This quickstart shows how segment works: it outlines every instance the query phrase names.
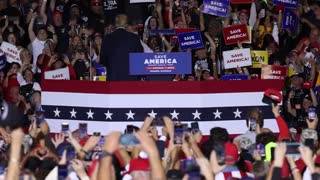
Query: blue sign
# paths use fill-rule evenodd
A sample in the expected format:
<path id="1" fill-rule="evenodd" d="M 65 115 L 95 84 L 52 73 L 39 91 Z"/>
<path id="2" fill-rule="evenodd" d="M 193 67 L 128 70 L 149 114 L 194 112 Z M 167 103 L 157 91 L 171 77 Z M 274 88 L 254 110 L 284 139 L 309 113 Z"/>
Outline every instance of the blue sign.
<path id="1" fill-rule="evenodd" d="M 0 55 L 0 70 L 4 69 L 6 65 L 6 55 L 2 55 L 1 57 Z"/>
<path id="2" fill-rule="evenodd" d="M 283 4 L 286 6 L 284 7 L 291 8 L 296 8 L 299 2 L 299 0 L 274 0 L 274 2 L 272 2 L 276 5 Z"/>
<path id="3" fill-rule="evenodd" d="M 155 29 L 151 29 L 149 33 L 151 35 L 160 35 L 158 34 L 167 35 L 174 35 L 176 34 L 175 29 L 160 29 L 162 30 Z"/>
<path id="4" fill-rule="evenodd" d="M 194 31 L 192 32 L 180 33 L 177 35 L 179 42 L 179 43 L 181 50 L 194 49 L 200 48 L 204 47 L 200 31 Z"/>
<path id="5" fill-rule="evenodd" d="M 221 77 L 221 80 L 248 80 L 248 76 L 247 75 L 239 74 L 235 74 L 231 75 L 225 75 Z"/>
<path id="6" fill-rule="evenodd" d="M 219 16 L 225 17 L 228 16 L 228 12 L 230 1 L 231 0 L 203 0 L 203 8 L 202 12 L 208 14 Z"/>
<path id="7" fill-rule="evenodd" d="M 129 74 L 132 75 L 158 75 L 179 74 L 191 74 L 192 72 L 192 67 L 191 57 L 192 57 L 191 53 L 184 52 L 181 52 L 177 53 L 130 53 L 129 56 Z"/>
<path id="8" fill-rule="evenodd" d="M 292 32 L 295 32 L 297 28 L 298 22 L 298 17 L 294 12 L 289 9 L 286 8 L 284 11 L 282 23 L 282 29 L 288 29 Z"/>

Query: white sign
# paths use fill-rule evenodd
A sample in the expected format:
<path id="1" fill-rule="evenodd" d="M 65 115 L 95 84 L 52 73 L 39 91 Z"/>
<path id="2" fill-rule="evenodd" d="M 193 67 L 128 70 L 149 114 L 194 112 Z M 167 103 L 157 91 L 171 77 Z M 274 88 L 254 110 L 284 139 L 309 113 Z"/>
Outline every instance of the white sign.
<path id="1" fill-rule="evenodd" d="M 247 66 L 251 66 L 252 64 L 252 62 L 250 50 L 251 49 L 247 48 L 245 49 L 240 49 L 228 51 L 224 51 L 223 54 L 224 64 L 224 68 L 227 69 L 236 68 L 237 66 L 242 67 Z"/>
<path id="2" fill-rule="evenodd" d="M 56 69 L 58 70 L 46 71 L 45 74 L 45 79 L 58 80 L 69 80 L 70 78 L 69 71 L 68 67 L 64 67 L 66 68 Z"/>
<path id="3" fill-rule="evenodd" d="M 11 63 L 14 62 L 21 64 L 20 56 L 20 52 L 17 47 L 11 44 L 6 42 L 2 42 L 1 47 L 1 49 L 6 56 L 7 62 Z"/>
<path id="4" fill-rule="evenodd" d="M 155 0 L 130 0 L 130 3 L 150 3 L 155 2 Z"/>

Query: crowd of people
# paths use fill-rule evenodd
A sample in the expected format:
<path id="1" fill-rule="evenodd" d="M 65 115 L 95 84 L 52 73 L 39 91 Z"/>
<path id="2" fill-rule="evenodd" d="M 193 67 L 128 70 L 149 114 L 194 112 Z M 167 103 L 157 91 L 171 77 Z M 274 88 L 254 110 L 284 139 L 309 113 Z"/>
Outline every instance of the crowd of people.
<path id="1" fill-rule="evenodd" d="M 296 8 L 290 9 L 299 17 L 295 29 L 283 29 L 282 23 L 285 4 L 276 5 L 273 0 L 255 0 L 251 3 L 229 4 L 227 17 L 220 17 L 201 12 L 204 6 L 202 0 L 157 0 L 153 2 L 132 3 L 128 0 L 0 0 L 0 41 L 2 50 L 0 56 L 0 71 L 1 93 L 5 101 L 1 102 L 0 145 L 0 179 L 131 179 L 315 179 L 320 179 L 320 152 L 318 116 L 319 112 L 320 58 L 320 0 L 300 0 Z M 273 104 L 271 108 L 280 130 L 278 135 L 264 127 L 263 113 L 258 109 L 252 109 L 246 119 L 248 130 L 245 134 L 231 137 L 226 129 L 213 126 L 208 137 L 203 137 L 200 128 L 181 128 L 182 124 L 176 124 L 168 117 L 163 117 L 162 133 L 158 132 L 153 118 L 147 117 L 141 127 L 127 126 L 125 132 L 114 132 L 104 137 L 97 133 L 89 136 L 80 129 L 73 132 L 67 130 L 59 134 L 52 135 L 41 108 L 41 82 L 46 78 L 45 73 L 55 70 L 66 69 L 70 80 L 86 80 L 93 81 L 98 76 L 107 76 L 107 81 L 197 81 L 220 80 L 223 75 L 246 75 L 248 79 L 259 79 L 262 69 L 249 67 L 239 67 L 232 69 L 225 69 L 223 65 L 223 51 L 239 49 L 244 48 L 267 51 L 268 64 L 287 67 L 281 110 L 279 105 Z M 134 76 L 129 74 L 129 52 L 189 52 L 192 57 L 192 74 Z M 181 51 L 176 34 L 168 35 L 154 32 L 165 29 L 200 30 L 205 47 Z M 223 37 L 223 28 L 238 24 L 243 24 L 251 27 L 251 42 L 239 42 L 228 46 Z M 18 53 L 16 59 L 6 52 L 5 46 Z M 8 123 L 4 115 L 10 118 L 15 117 L 20 122 Z M 7 109 L 17 108 L 17 113 L 6 113 Z M 10 115 L 21 113 L 21 118 Z"/>

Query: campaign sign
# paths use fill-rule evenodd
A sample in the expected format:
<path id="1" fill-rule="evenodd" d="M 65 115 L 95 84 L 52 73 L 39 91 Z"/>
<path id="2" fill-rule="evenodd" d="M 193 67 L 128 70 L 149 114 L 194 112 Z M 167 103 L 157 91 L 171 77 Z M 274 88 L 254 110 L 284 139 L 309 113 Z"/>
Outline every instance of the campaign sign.
<path id="1" fill-rule="evenodd" d="M 252 64 L 250 49 L 248 48 L 244 49 L 240 49 L 228 51 L 223 51 L 224 67 L 225 69 L 229 69 L 238 67 L 251 66 Z"/>
<path id="2" fill-rule="evenodd" d="M 231 3 L 234 4 L 239 4 L 252 3 L 253 0 L 231 0 Z"/>
<path id="3" fill-rule="evenodd" d="M 251 40 L 249 38 L 247 26 L 243 24 L 239 24 L 241 25 L 235 25 L 226 27 L 223 29 L 224 39 L 226 43 L 226 45 L 235 44 L 239 41 L 239 42 L 243 42 Z"/>
<path id="4" fill-rule="evenodd" d="M 14 62 L 21 63 L 20 56 L 20 52 L 17 47 L 11 44 L 6 42 L 2 42 L 1 47 L 2 52 L 6 55 L 7 62 L 10 62 L 8 63 Z"/>
<path id="5" fill-rule="evenodd" d="M 228 11 L 230 2 L 229 0 L 203 0 L 203 8 L 202 12 L 208 14 L 219 16 L 226 17 L 228 15 Z"/>
<path id="6" fill-rule="evenodd" d="M 191 61 L 191 53 L 184 52 L 181 52 L 177 53 L 130 53 L 129 56 L 129 74 L 132 75 L 158 75 L 179 74 L 191 74 L 192 69 L 191 66 L 192 62 Z"/>
<path id="7" fill-rule="evenodd" d="M 130 0 L 130 3 L 150 3 L 155 2 L 155 0 Z"/>
<path id="8" fill-rule="evenodd" d="M 181 50 L 194 49 L 200 48 L 204 47 L 200 31 L 192 31 L 194 32 L 190 32 L 177 34 L 178 39 Z"/>
<path id="9" fill-rule="evenodd" d="M 294 12 L 289 9 L 285 8 L 283 16 L 282 25 L 282 29 L 288 29 L 292 32 L 295 32 L 297 28 L 298 22 L 298 17 Z"/>
<path id="10" fill-rule="evenodd" d="M 70 76 L 68 67 L 64 67 L 66 68 L 63 68 L 55 70 L 50 71 L 46 71 L 44 75 L 45 75 L 45 79 L 58 80 L 70 80 Z"/>
<path id="11" fill-rule="evenodd" d="M 267 65 L 262 65 L 261 78 L 262 79 L 273 79 L 284 80 L 286 76 L 287 67 L 283 66 Z"/>
<path id="12" fill-rule="evenodd" d="M 256 50 L 252 50 L 254 51 L 251 51 L 252 64 L 252 68 L 261 68 L 262 66 L 262 64 L 268 64 L 268 52 L 266 51 Z"/>
<path id="13" fill-rule="evenodd" d="M 151 29 L 149 32 L 150 35 L 160 35 L 158 34 L 167 35 L 174 35 L 176 34 L 175 29 L 159 29 L 161 30 L 155 29 Z"/>
<path id="14" fill-rule="evenodd" d="M 275 0 L 272 2 L 276 5 L 284 4 L 286 6 L 284 7 L 292 8 L 296 8 L 299 2 L 299 0 Z"/>
<path id="15" fill-rule="evenodd" d="M 192 32 L 198 30 L 195 28 L 176 28 L 174 29 L 176 34 L 184 33 L 188 32 Z"/>
<path id="16" fill-rule="evenodd" d="M 248 80 L 248 76 L 243 74 L 234 74 L 232 75 L 223 75 L 221 78 L 221 80 Z"/>

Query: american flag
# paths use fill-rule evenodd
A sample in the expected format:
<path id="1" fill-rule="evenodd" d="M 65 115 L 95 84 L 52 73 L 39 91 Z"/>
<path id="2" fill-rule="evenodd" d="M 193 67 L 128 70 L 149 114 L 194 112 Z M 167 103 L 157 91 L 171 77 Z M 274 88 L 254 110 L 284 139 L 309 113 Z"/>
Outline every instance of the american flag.
<path id="1" fill-rule="evenodd" d="M 265 127 L 270 129 L 274 132 L 278 132 L 278 128 L 271 111 L 271 107 L 262 103 L 263 92 L 268 88 L 273 88 L 281 91 L 283 81 L 274 80 L 222 81 L 190 82 L 109 82 L 75 81 L 47 80 L 42 83 L 42 103 L 46 118 L 52 132 L 61 132 L 61 123 L 68 122 L 71 130 L 77 129 L 80 122 L 88 122 L 88 133 L 99 132 L 105 134 L 115 130 L 123 131 L 129 124 L 140 126 L 147 115 L 158 118 L 167 115 L 175 121 L 180 121 L 183 123 L 199 122 L 199 126 L 204 134 L 209 134 L 211 128 L 216 126 L 226 128 L 230 134 L 240 134 L 247 131 L 245 120 L 247 114 L 250 109 L 257 107 L 264 111 Z"/>

